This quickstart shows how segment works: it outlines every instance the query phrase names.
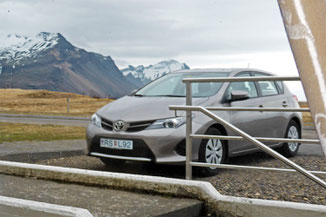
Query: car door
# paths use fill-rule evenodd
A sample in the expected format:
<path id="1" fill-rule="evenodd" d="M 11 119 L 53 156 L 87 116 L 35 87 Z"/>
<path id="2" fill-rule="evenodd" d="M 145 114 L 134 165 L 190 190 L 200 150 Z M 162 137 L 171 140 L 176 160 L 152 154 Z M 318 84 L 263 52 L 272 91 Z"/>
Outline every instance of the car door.
<path id="1" fill-rule="evenodd" d="M 280 108 L 287 107 L 288 103 L 287 97 L 283 94 L 281 89 L 277 87 L 276 82 L 272 81 L 257 81 L 257 85 L 260 97 L 260 101 L 259 106 L 262 107 L 271 107 L 276 108 L 274 107 Z M 284 112 L 263 112 L 263 120 L 266 124 L 257 130 L 257 135 L 261 137 L 269 137 L 280 138 L 284 137 L 285 128 L 287 125 L 288 119 L 288 115 Z M 254 72 L 253 75 L 256 76 L 270 76 L 269 74 Z M 274 143 L 272 143 L 265 143 L 270 145 Z"/>
<path id="2" fill-rule="evenodd" d="M 227 89 L 226 88 L 225 97 L 229 108 L 230 107 L 258 107 L 261 105 L 261 101 L 255 82 L 231 82 Z M 258 136 L 260 131 L 259 128 L 261 128 L 265 125 L 264 120 L 263 114 L 261 112 L 251 111 L 230 111 L 229 114 L 230 119 L 230 123 L 252 136 Z M 257 148 L 251 142 L 245 141 L 229 141 L 230 146 L 229 146 L 231 155 L 235 155 L 240 154 L 245 151 Z M 233 101 L 229 100 L 231 99 L 230 94 L 233 90 L 242 91 L 247 91 L 249 95 L 249 98 L 245 100 Z M 252 75 L 248 72 L 243 72 L 236 75 L 235 77 L 249 77 Z M 238 135 L 232 132 L 231 132 L 232 135 Z"/>

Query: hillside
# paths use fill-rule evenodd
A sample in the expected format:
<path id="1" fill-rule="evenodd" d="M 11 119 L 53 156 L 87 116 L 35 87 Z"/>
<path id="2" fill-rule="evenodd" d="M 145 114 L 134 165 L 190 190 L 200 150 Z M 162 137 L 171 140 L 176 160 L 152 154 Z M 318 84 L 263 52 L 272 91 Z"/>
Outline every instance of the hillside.
<path id="1" fill-rule="evenodd" d="M 0 88 L 42 89 L 54 91 L 68 92 L 92 96 L 117 98 L 127 94 L 136 88 L 136 85 L 124 77 L 113 61 L 110 56 L 104 56 L 96 53 L 88 52 L 86 50 L 75 47 L 69 42 L 60 33 L 47 33 L 43 32 L 33 37 L 21 36 L 22 35 L 11 34 L 0 40 Z"/>

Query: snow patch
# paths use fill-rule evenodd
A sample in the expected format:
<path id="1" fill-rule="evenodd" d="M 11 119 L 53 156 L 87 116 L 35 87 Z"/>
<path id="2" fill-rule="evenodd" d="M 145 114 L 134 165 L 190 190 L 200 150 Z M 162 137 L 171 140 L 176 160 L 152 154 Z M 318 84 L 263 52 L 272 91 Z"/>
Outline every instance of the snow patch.
<path id="1" fill-rule="evenodd" d="M 165 60 L 167 61 L 162 61 L 156 64 L 145 67 L 142 65 L 140 65 L 136 67 L 129 65 L 129 67 L 121 70 L 124 76 L 128 76 L 130 73 L 133 77 L 141 79 L 142 81 L 146 83 L 150 81 L 154 80 L 166 74 L 176 70 L 185 69 L 189 67 L 185 64 L 174 60 Z"/>
<path id="2" fill-rule="evenodd" d="M 8 62 L 19 63 L 20 60 L 26 58 L 32 58 L 36 56 L 40 52 L 44 51 L 53 47 L 58 43 L 59 35 L 55 33 L 50 33 L 42 32 L 34 36 L 27 36 L 15 34 L 4 35 L 0 35 L 0 59 Z"/>

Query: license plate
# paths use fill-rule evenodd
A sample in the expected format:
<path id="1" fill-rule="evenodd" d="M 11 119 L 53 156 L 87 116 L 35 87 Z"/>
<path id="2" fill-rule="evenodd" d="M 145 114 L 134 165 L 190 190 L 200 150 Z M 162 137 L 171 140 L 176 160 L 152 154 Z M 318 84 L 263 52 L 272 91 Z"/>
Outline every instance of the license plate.
<path id="1" fill-rule="evenodd" d="M 116 149 L 131 150 L 133 149 L 133 141 L 131 140 L 125 140 L 109 139 L 101 138 L 100 141 L 100 147 L 108 148 L 112 149 Z"/>

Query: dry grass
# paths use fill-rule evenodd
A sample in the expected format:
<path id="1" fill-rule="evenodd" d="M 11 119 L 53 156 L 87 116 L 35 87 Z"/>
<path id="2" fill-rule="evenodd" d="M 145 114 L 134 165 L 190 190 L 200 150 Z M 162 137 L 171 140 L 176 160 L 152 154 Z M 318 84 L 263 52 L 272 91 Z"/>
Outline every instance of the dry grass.
<path id="1" fill-rule="evenodd" d="M 34 125 L 30 124 L 10 123 L 0 123 L 0 143 L 4 142 L 25 141 L 48 141 L 55 140 L 78 139 L 85 139 L 85 127 L 58 126 L 52 125 Z"/>
<path id="2" fill-rule="evenodd" d="M 99 108 L 112 101 L 112 99 L 97 99 L 82 95 L 75 94 L 69 93 L 58 92 L 43 90 L 33 90 L 11 89 L 0 89 L 0 113 L 11 113 L 34 114 L 64 115 L 81 116 L 88 116 L 95 112 Z M 67 111 L 67 100 L 68 96 L 70 100 L 70 111 L 68 115 Z"/>
<path id="3" fill-rule="evenodd" d="M 302 113 L 303 117 L 304 125 L 309 126 L 313 125 L 313 122 L 312 117 L 310 112 L 304 112 Z M 303 108 L 307 108 L 309 107 L 307 102 L 299 102 L 300 107 Z"/>

